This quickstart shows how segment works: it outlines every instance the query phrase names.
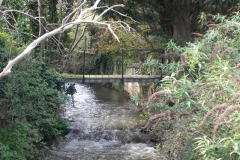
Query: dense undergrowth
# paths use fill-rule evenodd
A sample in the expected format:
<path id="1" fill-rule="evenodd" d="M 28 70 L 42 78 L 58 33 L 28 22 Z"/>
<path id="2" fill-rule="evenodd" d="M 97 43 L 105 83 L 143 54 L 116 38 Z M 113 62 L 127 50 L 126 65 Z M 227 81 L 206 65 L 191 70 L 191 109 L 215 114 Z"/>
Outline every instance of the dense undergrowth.
<path id="1" fill-rule="evenodd" d="M 239 52 L 240 40 L 240 23 L 239 12 L 235 12 L 233 16 L 229 18 L 219 15 L 203 15 L 201 20 L 203 24 L 208 24 L 209 30 L 203 35 L 199 34 L 199 38 L 188 44 L 184 47 L 178 46 L 171 41 L 167 44 L 168 52 L 179 55 L 181 61 L 165 65 L 165 70 L 176 70 L 172 72 L 166 72 L 167 76 L 165 76 L 156 92 L 149 97 L 146 104 L 145 112 L 140 116 L 149 119 L 143 129 L 150 129 L 159 137 L 165 137 L 165 141 L 170 134 L 166 133 L 170 131 L 174 134 L 174 138 L 178 137 L 178 144 L 172 141 L 171 144 L 159 145 L 168 149 L 169 153 L 173 153 L 174 148 L 178 153 L 172 156 L 178 159 L 207 159 L 211 160 L 218 159 L 226 159 L 233 160 L 240 159 L 240 132 L 239 128 L 240 120 L 239 116 L 240 104 L 240 91 L 240 62 Z"/>
<path id="2" fill-rule="evenodd" d="M 0 156 L 0 160 L 21 160 L 34 158 L 40 151 L 46 147 L 44 141 L 53 138 L 66 134 L 68 129 L 64 121 L 58 116 L 62 111 L 60 104 L 64 102 L 65 98 L 64 94 L 65 90 L 64 79 L 61 75 L 54 70 L 47 67 L 47 65 L 43 63 L 45 62 L 38 60 L 42 58 L 33 56 L 28 58 L 14 68 L 14 72 L 0 81 Z M 0 33 L 0 55 L 1 69 L 5 66 L 11 56 L 10 53 L 14 54 L 12 49 L 10 52 L 9 42 L 10 36 L 5 33 Z M 35 55 L 40 54 L 36 51 Z"/>

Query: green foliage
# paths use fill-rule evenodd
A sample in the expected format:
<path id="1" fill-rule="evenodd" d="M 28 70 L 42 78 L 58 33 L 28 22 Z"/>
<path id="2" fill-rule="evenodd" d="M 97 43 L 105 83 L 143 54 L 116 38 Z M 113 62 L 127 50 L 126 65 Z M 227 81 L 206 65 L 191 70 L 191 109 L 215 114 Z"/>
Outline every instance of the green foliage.
<path id="1" fill-rule="evenodd" d="M 199 23 L 201 28 L 204 27 L 207 21 L 207 16 L 205 12 L 201 12 L 198 16 L 198 23 Z"/>
<path id="2" fill-rule="evenodd" d="M 150 57 L 148 57 L 144 62 L 142 65 L 141 70 L 142 73 L 141 74 L 153 75 L 157 75 L 160 74 L 161 69 L 160 66 L 161 68 L 161 63 L 157 60 Z"/>
<path id="3" fill-rule="evenodd" d="M 5 32 L 0 32 L 0 39 L 1 37 L 0 42 L 1 50 L 0 51 L 3 52 L 7 52 L 8 50 L 6 49 L 10 49 L 11 45 L 11 38 L 9 34 Z"/>
<path id="4" fill-rule="evenodd" d="M 151 114 L 149 112 L 145 112 L 139 115 L 141 119 L 146 120 L 148 120 L 151 116 Z"/>
<path id="5" fill-rule="evenodd" d="M 0 112 L 0 159 L 6 160 L 11 159 L 23 159 L 34 158 L 32 157 L 40 151 L 36 144 L 40 145 L 43 140 L 56 137 L 61 136 L 67 133 L 68 129 L 64 121 L 58 118 L 63 109 L 59 106 L 66 98 L 64 94 L 65 90 L 65 81 L 62 75 L 58 73 L 53 69 L 51 69 L 44 63 L 34 58 L 36 57 L 28 57 L 14 68 L 14 72 L 8 76 L 0 80 L 0 105 L 1 103 Z M 5 38 L 1 39 L 1 50 L 2 50 L 0 58 L 1 62 L 6 62 L 8 61 L 9 54 L 5 52 L 10 44 L 9 39 L 11 38 L 5 33 L 1 33 L 0 36 Z M 6 64 L 3 63 L 2 66 Z"/>
<path id="6" fill-rule="evenodd" d="M 40 144 L 43 140 L 56 137 L 61 136 L 67 133 L 68 129 L 64 121 L 59 119 L 59 115 L 63 112 L 60 106 L 65 100 L 65 81 L 62 75 L 58 73 L 53 69 L 49 68 L 45 60 L 38 49 L 35 50 L 32 57 L 28 57 L 22 62 L 16 66 L 14 66 L 12 73 L 8 76 L 0 80 L 0 159 L 29 159 L 39 152 Z M 35 39 L 39 32 L 39 25 L 37 21 L 20 12 L 26 12 L 28 14 L 34 17 L 38 16 L 38 1 L 34 0 L 29 1 L 15 0 L 10 0 L 6 1 L 3 1 L 2 7 L 5 10 L 19 10 L 19 12 L 14 11 L 8 12 L 1 16 L 0 26 L 0 69 L 2 70 L 10 59 L 24 49 L 26 44 L 32 41 L 33 37 Z M 44 18 L 52 23 L 57 23 L 56 6 L 57 1 L 44 1 L 43 9 L 45 13 L 50 13 Z M 50 40 L 46 43 L 49 49 L 53 46 Z M 45 28 L 48 30 L 51 28 Z"/>
<path id="7" fill-rule="evenodd" d="M 161 45 L 161 41 L 166 38 L 173 38 L 173 32 L 179 32 L 178 30 L 174 30 L 173 25 L 180 23 L 184 21 L 183 18 L 187 21 L 185 24 L 181 23 L 183 31 L 187 27 L 190 22 L 191 28 L 187 31 L 189 35 L 193 32 L 200 31 L 206 31 L 207 27 L 203 28 L 203 24 L 206 19 L 206 13 L 211 13 L 213 14 L 222 13 L 226 15 L 230 14 L 229 12 L 236 6 L 238 5 L 239 1 L 237 0 L 217 0 L 207 1 L 197 0 L 193 1 L 189 0 L 184 0 L 176 2 L 174 1 L 169 1 L 135 0 L 125 0 L 120 2 L 126 6 L 123 8 L 118 8 L 117 10 L 131 17 L 139 23 L 132 24 L 132 27 L 140 33 L 144 37 L 146 42 L 149 42 L 153 45 L 157 44 Z M 111 18 L 125 20 L 125 17 L 116 16 L 113 11 L 103 17 L 109 20 Z M 112 5 L 115 1 L 107 0 L 103 1 L 104 5 Z M 150 41 L 153 36 L 155 41 Z M 198 16 L 201 20 L 197 19 Z M 184 37 L 180 37 L 181 40 Z M 177 33 L 180 35 L 182 33 Z M 184 44 L 185 43 L 179 42 L 180 43 Z"/>
<path id="8" fill-rule="evenodd" d="M 183 157 L 182 159 L 187 160 L 196 160 L 201 158 L 198 153 L 197 153 L 193 151 L 186 153 Z"/>
<path id="9" fill-rule="evenodd" d="M 73 96 L 77 91 L 75 87 L 75 83 L 69 83 L 71 84 L 67 84 L 66 89 L 66 94 L 69 95 Z"/>
<path id="10" fill-rule="evenodd" d="M 130 103 L 131 102 L 133 104 L 138 106 L 140 102 L 140 101 L 139 97 L 131 97 Z"/>
<path id="11" fill-rule="evenodd" d="M 224 159 L 235 160 L 240 158 L 240 151 L 239 147 L 240 143 L 239 134 L 237 135 L 232 136 L 234 137 L 226 137 L 216 142 L 214 142 L 206 136 L 200 137 L 195 138 L 196 142 L 195 141 L 196 147 L 194 150 L 198 151 L 203 157 L 203 159 L 207 159 L 211 160 L 218 159 Z"/>
<path id="12" fill-rule="evenodd" d="M 39 137 L 37 129 L 32 126 L 31 124 L 27 123 L 18 123 L 13 126 L 9 127 L 2 128 L 0 132 L 0 159 L 3 160 L 9 160 L 13 159 L 22 160 L 26 160 L 27 158 L 32 156 L 31 153 L 36 153 L 36 148 L 32 145 L 41 141 L 41 137 Z"/>
<path id="13" fill-rule="evenodd" d="M 5 55 L 9 55 L 9 54 L 11 50 L 11 38 L 9 34 L 5 32 L 0 32 L 0 57 L 2 60 L 0 63 L 0 68 L 3 68 L 7 63 L 7 56 Z"/>
<path id="14" fill-rule="evenodd" d="M 188 118 L 181 118 L 180 122 L 176 119 L 175 124 L 183 127 L 174 127 L 173 129 L 178 130 L 184 127 L 189 128 L 196 132 L 191 136 L 195 137 L 196 143 L 193 144 L 194 151 L 184 155 L 190 159 L 194 159 L 195 157 L 212 160 L 217 159 L 239 159 L 239 125 L 240 121 L 239 116 L 239 102 L 240 76 L 239 63 L 240 59 L 239 55 L 240 33 L 239 29 L 240 27 L 240 20 L 238 13 L 229 18 L 220 15 L 212 16 L 211 21 L 217 23 L 212 23 L 214 27 L 210 28 L 202 38 L 193 42 L 189 43 L 184 47 L 178 46 L 171 40 L 167 45 L 168 50 L 172 52 L 179 53 L 181 57 L 181 62 L 166 65 L 165 69 L 168 71 L 169 76 L 165 76 L 161 84 L 157 89 L 171 94 L 172 98 L 174 101 L 174 105 L 167 104 L 162 107 L 161 105 L 171 96 L 160 96 L 156 104 L 150 105 L 153 109 L 158 111 L 169 110 L 176 115 L 180 115 L 183 113 L 189 113 Z M 226 107 L 221 110 L 217 110 L 217 106 L 226 104 Z M 198 108 L 199 111 L 195 113 L 189 112 L 194 108 Z"/>
<path id="15" fill-rule="evenodd" d="M 45 66 L 42 66 L 37 63 L 32 62 L 32 59 L 30 59 L 18 66 L 19 69 L 5 79 L 4 83 L 1 88 L 1 100 L 4 105 L 10 105 L 9 110 L 2 121 L 6 121 L 5 125 L 1 126 L 2 128 L 0 135 L 0 141 L 2 145 L 2 153 L 0 159 L 15 159 L 13 158 L 25 159 L 38 151 L 34 146 L 35 143 L 47 138 L 48 139 L 66 134 L 68 131 L 66 124 L 57 117 L 61 112 L 60 103 L 64 102 L 64 96 L 61 94 L 64 90 L 64 80 L 62 76 L 51 69 L 49 69 Z"/>
<path id="16" fill-rule="evenodd" d="M 121 73 L 121 56 L 108 54 L 102 54 L 100 55 L 96 55 L 94 61 L 94 63 L 89 63 L 86 69 L 87 69 L 90 71 L 86 71 L 86 73 L 95 74 L 104 74 L 108 75 L 115 74 L 117 74 L 113 72 Z M 117 70 L 114 70 L 114 68 L 115 66 Z M 90 67 L 90 70 L 89 69 Z"/>
<path id="17" fill-rule="evenodd" d="M 40 124 L 39 129 L 40 127 L 40 132 L 43 134 L 44 138 L 50 139 L 53 138 L 60 136 L 62 136 L 66 135 L 69 131 L 69 129 L 68 129 L 66 124 L 62 119 L 56 118 L 48 118 L 50 119 L 46 119 L 43 123 Z"/>

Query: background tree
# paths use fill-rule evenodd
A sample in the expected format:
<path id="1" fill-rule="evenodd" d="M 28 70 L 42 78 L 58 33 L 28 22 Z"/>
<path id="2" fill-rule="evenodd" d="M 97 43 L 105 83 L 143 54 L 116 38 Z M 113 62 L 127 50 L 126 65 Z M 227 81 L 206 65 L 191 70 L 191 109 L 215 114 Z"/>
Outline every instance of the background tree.
<path id="1" fill-rule="evenodd" d="M 123 3 L 126 7 L 119 9 L 119 11 L 126 14 L 131 17 L 139 23 L 132 23 L 131 27 L 135 29 L 137 33 L 144 37 L 145 41 L 152 44 L 158 43 L 160 45 L 170 39 L 174 39 L 176 41 L 180 44 L 186 44 L 183 42 L 189 41 L 193 38 L 198 37 L 199 34 L 195 33 L 204 33 L 207 28 L 200 23 L 198 19 L 201 15 L 201 13 L 210 14 L 214 14 L 221 13 L 225 15 L 231 15 L 231 9 L 238 4 L 237 0 L 230 1 L 230 0 L 223 1 L 215 0 L 207 1 L 198 0 L 194 1 L 190 0 L 172 0 L 168 1 L 148 0 L 120 0 L 119 2 Z M 111 14 L 111 12 L 104 17 L 107 19 L 121 19 L 121 17 Z M 110 5 L 114 2 L 107 0 L 101 1 L 105 5 Z M 212 23 L 206 21 L 202 23 Z"/>

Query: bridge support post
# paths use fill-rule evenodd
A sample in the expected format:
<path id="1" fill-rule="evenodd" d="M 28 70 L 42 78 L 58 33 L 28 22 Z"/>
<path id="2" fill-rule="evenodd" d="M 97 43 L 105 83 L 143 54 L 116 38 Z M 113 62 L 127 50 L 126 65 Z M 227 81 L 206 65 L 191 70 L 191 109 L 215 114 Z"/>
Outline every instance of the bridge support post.
<path id="1" fill-rule="evenodd" d="M 124 64 L 124 51 L 122 51 L 122 76 L 121 83 L 124 84 L 124 76 L 123 78 L 124 70 L 123 66 Z"/>

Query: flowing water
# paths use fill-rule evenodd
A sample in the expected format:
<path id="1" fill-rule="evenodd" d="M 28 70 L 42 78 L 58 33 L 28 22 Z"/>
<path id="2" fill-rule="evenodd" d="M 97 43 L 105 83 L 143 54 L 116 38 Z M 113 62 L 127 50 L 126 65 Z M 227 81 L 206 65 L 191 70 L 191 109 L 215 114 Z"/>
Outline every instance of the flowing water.
<path id="1" fill-rule="evenodd" d="M 105 88 L 100 85 L 84 85 L 76 84 L 77 93 L 74 96 L 74 105 L 69 102 L 66 105 L 64 117 L 67 121 L 68 125 L 70 129 L 70 133 L 60 140 L 54 141 L 51 147 L 53 151 L 53 156 L 48 159 L 55 160 L 161 160 L 165 159 L 159 150 L 154 148 L 156 146 L 149 141 L 146 134 L 140 132 L 140 124 L 139 113 L 137 107 L 129 103 L 129 99 L 123 94 L 110 89 Z"/>

